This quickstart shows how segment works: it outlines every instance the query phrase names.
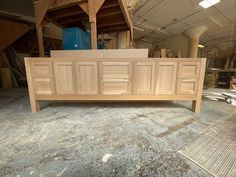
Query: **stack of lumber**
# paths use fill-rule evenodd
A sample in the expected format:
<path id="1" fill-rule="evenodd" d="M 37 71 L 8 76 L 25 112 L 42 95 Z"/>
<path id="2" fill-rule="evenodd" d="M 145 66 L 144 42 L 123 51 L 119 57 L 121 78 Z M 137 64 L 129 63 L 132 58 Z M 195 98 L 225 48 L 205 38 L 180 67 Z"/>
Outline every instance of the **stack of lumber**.
<path id="1" fill-rule="evenodd" d="M 210 90 L 204 91 L 203 96 L 206 98 L 216 101 L 222 101 L 236 106 L 236 90 L 219 89 L 212 89 L 214 90 Z"/>
<path id="2" fill-rule="evenodd" d="M 180 57 L 180 52 L 177 53 L 170 49 L 164 48 L 160 48 L 162 49 L 158 49 L 154 51 L 153 56 L 155 58 L 180 58 L 181 56 Z"/>
<path id="3" fill-rule="evenodd" d="M 204 87 L 209 88 L 214 88 L 218 86 L 219 73 L 217 72 L 211 71 L 207 71 L 205 75 L 204 86 Z"/>
<path id="4" fill-rule="evenodd" d="M 230 87 L 230 89 L 232 89 L 236 90 L 236 76 L 231 76 Z"/>
<path id="5" fill-rule="evenodd" d="M 12 47 L 9 47 L 4 50 L 4 51 L 0 53 L 1 67 L 1 76 L 2 84 L 3 88 L 17 87 L 24 86 L 26 81 L 26 76 L 24 62 L 18 58 L 15 51 Z"/>

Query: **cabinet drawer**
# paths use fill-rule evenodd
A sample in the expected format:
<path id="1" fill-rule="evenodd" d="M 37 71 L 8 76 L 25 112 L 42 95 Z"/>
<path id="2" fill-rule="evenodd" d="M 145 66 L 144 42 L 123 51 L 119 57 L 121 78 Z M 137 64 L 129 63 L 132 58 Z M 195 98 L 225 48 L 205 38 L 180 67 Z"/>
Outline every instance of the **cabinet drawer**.
<path id="1" fill-rule="evenodd" d="M 185 95 L 186 94 L 191 95 L 195 95 L 198 87 L 197 88 L 198 81 L 197 83 L 197 79 L 178 79 L 177 88 L 177 94 L 178 94 L 182 95 L 181 94 Z"/>
<path id="2" fill-rule="evenodd" d="M 128 62 L 102 62 L 101 64 L 102 78 L 106 79 L 109 78 L 115 78 L 119 79 L 122 78 L 126 78 L 130 76 L 131 64 Z"/>
<path id="3" fill-rule="evenodd" d="M 53 94 L 54 90 L 53 92 L 54 89 L 52 80 L 49 78 L 34 78 L 33 80 L 34 86 L 34 90 L 36 94 Z"/>
<path id="4" fill-rule="evenodd" d="M 100 79 L 101 93 L 104 94 L 114 95 L 121 94 L 130 94 L 131 92 L 131 66 L 132 66 L 130 62 L 102 62 L 100 66 L 100 72 L 101 76 Z"/>
<path id="5" fill-rule="evenodd" d="M 179 70 L 178 77 L 181 78 L 198 78 L 199 76 L 200 66 L 200 62 L 180 62 L 179 66 Z"/>
<path id="6" fill-rule="evenodd" d="M 48 77 L 46 78 L 51 77 L 53 76 L 52 69 L 52 63 L 50 62 L 33 62 L 32 65 L 32 73 L 33 77 L 37 78 Z"/>
<path id="7" fill-rule="evenodd" d="M 122 94 L 130 94 L 130 87 L 129 82 L 106 82 L 104 83 L 103 84 L 103 91 L 102 89 L 103 94 L 107 94 L 114 95 L 119 94 L 117 95 Z"/>

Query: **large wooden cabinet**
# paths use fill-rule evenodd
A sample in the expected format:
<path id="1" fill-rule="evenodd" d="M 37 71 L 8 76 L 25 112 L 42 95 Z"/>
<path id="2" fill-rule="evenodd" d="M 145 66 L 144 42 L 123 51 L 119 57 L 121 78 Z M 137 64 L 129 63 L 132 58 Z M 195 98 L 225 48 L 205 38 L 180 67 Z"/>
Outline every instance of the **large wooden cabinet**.
<path id="1" fill-rule="evenodd" d="M 27 76 L 31 99 L 32 104 L 35 103 L 32 107 L 32 111 L 37 111 L 35 102 L 39 100 L 193 100 L 195 103 L 195 111 L 199 111 L 199 102 L 195 102 L 201 99 L 201 97 L 205 64 L 205 59 L 137 59 L 89 59 L 63 58 L 41 58 L 37 59 L 33 59 L 26 59 Z"/>

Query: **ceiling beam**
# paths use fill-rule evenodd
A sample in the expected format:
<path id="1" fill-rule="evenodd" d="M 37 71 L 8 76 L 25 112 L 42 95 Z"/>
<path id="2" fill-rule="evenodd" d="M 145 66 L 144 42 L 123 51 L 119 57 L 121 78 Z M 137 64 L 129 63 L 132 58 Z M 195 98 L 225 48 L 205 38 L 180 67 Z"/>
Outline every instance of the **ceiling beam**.
<path id="1" fill-rule="evenodd" d="M 66 24 L 79 21 L 88 19 L 89 18 L 87 14 L 83 13 L 85 14 L 76 15 L 72 16 L 59 19 L 56 21 L 60 24 Z"/>
<path id="2" fill-rule="evenodd" d="M 119 30 L 123 30 L 127 29 L 127 25 L 123 24 L 119 24 L 121 25 L 113 25 L 108 27 L 110 28 L 104 27 L 102 27 L 98 28 L 98 32 L 100 33 L 103 32 L 114 31 Z"/>
<path id="3" fill-rule="evenodd" d="M 110 1 L 106 0 L 102 6 L 101 6 L 100 10 L 102 10 L 108 8 L 117 7 L 118 6 L 119 8 L 119 3 L 118 5 L 117 0 Z"/>
<path id="4" fill-rule="evenodd" d="M 75 15 L 79 15 L 85 13 L 79 6 L 72 6 L 74 7 L 59 10 L 54 12 L 49 12 L 48 15 L 49 16 L 53 19 L 56 20 L 61 18 Z"/>
<path id="5" fill-rule="evenodd" d="M 45 20 L 46 20 L 61 28 L 65 28 L 66 27 L 62 25 L 55 21 L 49 17 L 45 16 Z"/>
<path id="6" fill-rule="evenodd" d="M 97 14 L 97 17 L 103 17 L 107 16 L 114 15 L 122 14 L 122 12 L 119 6 L 114 6 L 116 7 L 112 7 L 100 10 L 99 11 Z"/>

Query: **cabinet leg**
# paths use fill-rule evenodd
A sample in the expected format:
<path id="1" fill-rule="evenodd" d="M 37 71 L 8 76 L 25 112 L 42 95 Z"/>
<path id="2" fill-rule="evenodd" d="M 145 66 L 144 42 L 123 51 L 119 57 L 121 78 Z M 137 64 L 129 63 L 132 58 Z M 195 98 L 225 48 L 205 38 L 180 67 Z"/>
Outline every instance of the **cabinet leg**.
<path id="1" fill-rule="evenodd" d="M 192 103 L 192 111 L 197 113 L 200 112 L 201 106 L 201 99 L 199 100 L 193 100 Z"/>
<path id="2" fill-rule="evenodd" d="M 32 101 L 31 102 L 31 111 L 34 113 L 39 111 L 40 110 L 40 106 L 39 101 L 35 100 L 34 100 Z"/>

